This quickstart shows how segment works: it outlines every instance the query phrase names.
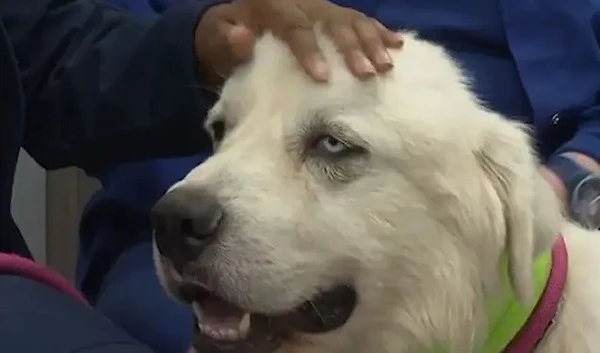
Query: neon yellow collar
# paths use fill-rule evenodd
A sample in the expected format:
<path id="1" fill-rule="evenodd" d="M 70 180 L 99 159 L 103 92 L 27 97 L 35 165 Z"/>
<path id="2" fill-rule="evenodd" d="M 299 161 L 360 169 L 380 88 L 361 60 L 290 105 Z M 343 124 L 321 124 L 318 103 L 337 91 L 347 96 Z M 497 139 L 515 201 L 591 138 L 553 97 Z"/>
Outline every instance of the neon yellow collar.
<path id="1" fill-rule="evenodd" d="M 533 299 L 524 306 L 516 297 L 510 286 L 508 279 L 508 268 L 506 260 L 503 260 L 504 276 L 502 290 L 496 297 L 486 299 L 486 309 L 488 320 L 488 333 L 482 345 L 474 352 L 479 353 L 501 353 L 519 332 L 533 312 L 546 287 L 552 265 L 552 253 L 549 251 L 538 256 L 533 265 L 534 293 Z M 445 351 L 437 347 L 429 351 L 432 353 L 441 353 Z"/>

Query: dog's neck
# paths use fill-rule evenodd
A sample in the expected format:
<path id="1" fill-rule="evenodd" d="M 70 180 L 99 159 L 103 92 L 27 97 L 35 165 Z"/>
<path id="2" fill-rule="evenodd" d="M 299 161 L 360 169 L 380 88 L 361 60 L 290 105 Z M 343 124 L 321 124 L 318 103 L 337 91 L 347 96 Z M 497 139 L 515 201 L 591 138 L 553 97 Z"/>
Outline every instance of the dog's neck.
<path id="1" fill-rule="evenodd" d="M 538 254 L 533 265 L 534 291 L 534 297 L 526 304 L 518 300 L 510 286 L 508 278 L 508 265 L 506 260 L 502 259 L 504 272 L 502 288 L 496 295 L 486 298 L 486 311 L 488 319 L 488 330 L 484 343 L 476 349 L 476 353 L 509 353 L 532 352 L 543 337 L 554 319 L 557 312 L 566 280 L 568 262 L 566 246 L 561 235 L 555 242 L 551 250 Z M 445 350 L 436 347 L 430 350 L 431 353 L 441 353 Z"/>

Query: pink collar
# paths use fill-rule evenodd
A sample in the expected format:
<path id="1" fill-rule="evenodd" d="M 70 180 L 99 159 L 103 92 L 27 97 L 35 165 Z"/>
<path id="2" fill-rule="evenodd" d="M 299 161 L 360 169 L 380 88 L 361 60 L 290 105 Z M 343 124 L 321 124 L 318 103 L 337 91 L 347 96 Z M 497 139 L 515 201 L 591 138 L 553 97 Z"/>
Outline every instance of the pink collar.
<path id="1" fill-rule="evenodd" d="M 503 353 L 529 353 L 533 352 L 537 345 L 545 335 L 547 331 L 554 322 L 556 314 L 557 314 L 566 282 L 568 269 L 568 254 L 566 244 L 562 235 L 560 235 L 553 245 L 551 254 L 552 264 L 546 286 L 530 317 L 525 324 L 504 350 Z"/>

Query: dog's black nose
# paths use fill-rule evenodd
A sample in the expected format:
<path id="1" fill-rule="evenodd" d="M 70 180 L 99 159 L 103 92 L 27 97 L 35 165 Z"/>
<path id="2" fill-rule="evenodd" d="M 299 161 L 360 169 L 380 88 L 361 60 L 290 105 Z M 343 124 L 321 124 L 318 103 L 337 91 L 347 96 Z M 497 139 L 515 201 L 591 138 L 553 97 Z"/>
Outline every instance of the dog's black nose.
<path id="1" fill-rule="evenodd" d="M 182 264 L 197 257 L 201 251 L 206 247 L 215 236 L 223 217 L 223 208 L 214 194 L 206 190 L 181 187 L 167 193 L 156 203 L 151 212 L 151 220 L 157 246 L 160 252 L 171 259 L 174 264 L 178 263 Z"/>

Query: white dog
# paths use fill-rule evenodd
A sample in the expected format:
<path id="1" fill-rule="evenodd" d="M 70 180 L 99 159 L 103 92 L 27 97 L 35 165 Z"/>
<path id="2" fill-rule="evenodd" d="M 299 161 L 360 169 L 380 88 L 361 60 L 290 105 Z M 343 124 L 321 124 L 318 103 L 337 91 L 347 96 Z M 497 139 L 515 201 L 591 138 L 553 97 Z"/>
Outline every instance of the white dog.
<path id="1" fill-rule="evenodd" d="M 156 206 L 156 258 L 161 280 L 170 293 L 194 304 L 198 318 L 198 352 L 360 353 L 483 352 L 592 353 L 600 350 L 600 234 L 579 228 L 563 218 L 558 201 L 537 172 L 538 165 L 526 128 L 485 108 L 469 89 L 468 80 L 443 49 L 405 32 L 405 47 L 392 53 L 395 66 L 390 73 L 363 83 L 350 75 L 330 41 L 322 35 L 319 42 L 332 68 L 329 84 L 314 83 L 301 70 L 285 45 L 268 34 L 257 45 L 255 59 L 228 79 L 206 123 L 215 140 L 216 154 L 176 184 Z"/>

